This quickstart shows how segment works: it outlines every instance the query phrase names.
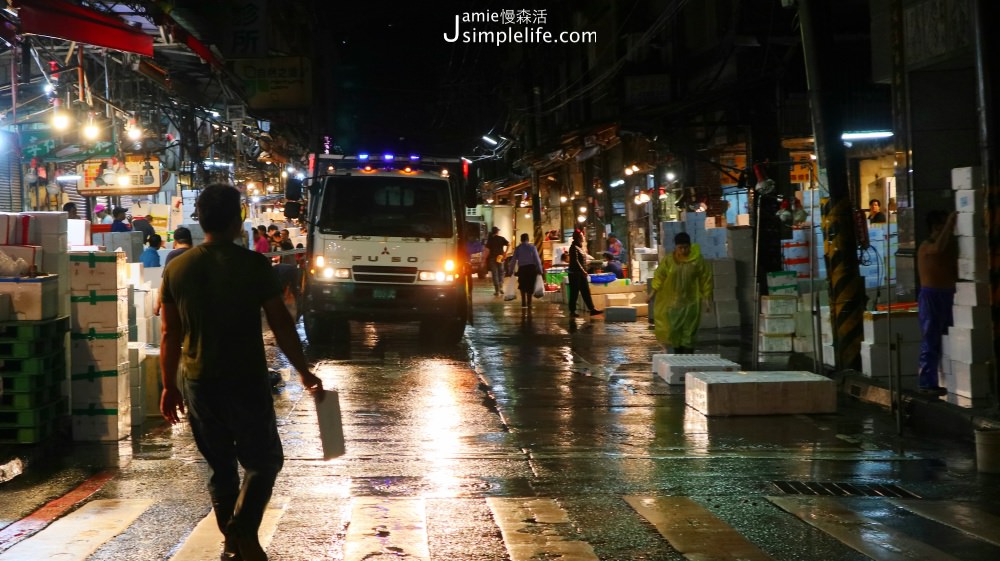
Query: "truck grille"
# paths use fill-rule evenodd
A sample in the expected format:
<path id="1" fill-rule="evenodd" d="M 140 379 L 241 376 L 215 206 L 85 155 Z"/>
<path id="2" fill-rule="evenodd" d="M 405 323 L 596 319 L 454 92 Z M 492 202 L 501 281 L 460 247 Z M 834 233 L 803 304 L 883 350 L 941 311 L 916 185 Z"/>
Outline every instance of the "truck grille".
<path id="1" fill-rule="evenodd" d="M 353 277 L 356 282 L 371 283 L 411 284 L 415 282 L 417 274 L 417 267 L 387 266 L 355 266 L 353 269 Z"/>

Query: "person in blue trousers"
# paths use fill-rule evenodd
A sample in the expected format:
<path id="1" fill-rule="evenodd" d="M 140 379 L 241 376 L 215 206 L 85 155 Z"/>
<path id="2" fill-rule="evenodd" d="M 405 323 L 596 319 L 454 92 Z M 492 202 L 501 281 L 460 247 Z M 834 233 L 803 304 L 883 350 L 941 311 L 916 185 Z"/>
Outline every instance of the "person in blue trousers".
<path id="1" fill-rule="evenodd" d="M 939 385 L 939 368 L 942 356 L 942 337 L 952 323 L 952 310 L 957 278 L 957 253 L 954 246 L 953 231 L 957 215 L 954 211 L 949 214 L 942 210 L 931 210 L 927 216 L 927 224 L 931 235 L 918 247 L 917 262 L 920 287 L 918 297 L 918 315 L 922 334 L 919 359 L 918 387 L 921 392 L 937 395 L 945 394 L 946 390 Z"/>

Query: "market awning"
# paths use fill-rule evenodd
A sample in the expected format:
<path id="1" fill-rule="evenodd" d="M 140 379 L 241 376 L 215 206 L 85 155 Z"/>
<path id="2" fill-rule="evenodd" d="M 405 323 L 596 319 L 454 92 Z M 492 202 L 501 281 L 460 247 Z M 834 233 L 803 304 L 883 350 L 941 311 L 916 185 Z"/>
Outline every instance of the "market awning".
<path id="1" fill-rule="evenodd" d="M 139 29 L 132 28 L 119 19 L 91 9 L 61 0 L 16 0 L 13 4 L 17 9 L 22 33 L 40 35 L 149 56 L 153 56 L 153 38 Z"/>

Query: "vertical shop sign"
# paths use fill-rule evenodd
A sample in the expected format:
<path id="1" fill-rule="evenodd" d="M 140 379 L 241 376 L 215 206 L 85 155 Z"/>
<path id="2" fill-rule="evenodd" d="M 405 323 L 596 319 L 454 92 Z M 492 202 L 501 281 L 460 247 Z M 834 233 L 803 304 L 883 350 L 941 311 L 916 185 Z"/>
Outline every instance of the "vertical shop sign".
<path id="1" fill-rule="evenodd" d="M 224 46 L 224 53 L 227 58 L 256 57 L 266 55 L 268 51 L 266 27 L 266 0 L 238 0 L 232 4 L 232 13 L 229 22 L 229 27 Z"/>

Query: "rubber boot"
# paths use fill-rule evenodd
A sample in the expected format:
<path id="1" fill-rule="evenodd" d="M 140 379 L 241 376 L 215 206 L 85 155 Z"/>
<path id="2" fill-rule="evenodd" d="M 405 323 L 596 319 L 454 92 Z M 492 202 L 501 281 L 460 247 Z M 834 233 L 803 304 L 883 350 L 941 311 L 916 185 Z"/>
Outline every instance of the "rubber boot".
<path id="1" fill-rule="evenodd" d="M 248 473 L 245 477 L 233 514 L 226 531 L 227 543 L 231 538 L 237 546 L 243 561 L 267 561 L 267 557 L 258 540 L 258 532 L 264 512 L 271 497 L 275 476 L 270 477 L 259 474 Z"/>

